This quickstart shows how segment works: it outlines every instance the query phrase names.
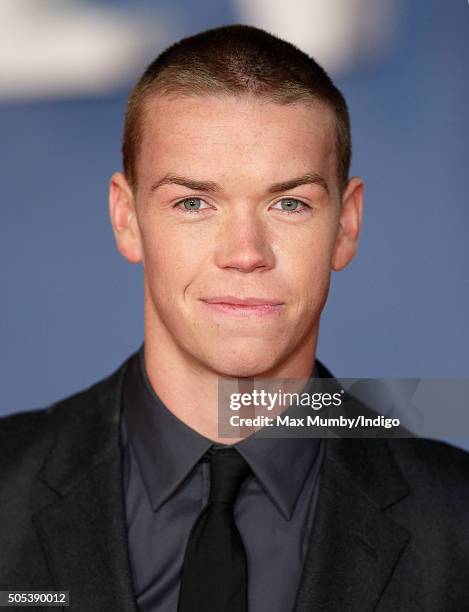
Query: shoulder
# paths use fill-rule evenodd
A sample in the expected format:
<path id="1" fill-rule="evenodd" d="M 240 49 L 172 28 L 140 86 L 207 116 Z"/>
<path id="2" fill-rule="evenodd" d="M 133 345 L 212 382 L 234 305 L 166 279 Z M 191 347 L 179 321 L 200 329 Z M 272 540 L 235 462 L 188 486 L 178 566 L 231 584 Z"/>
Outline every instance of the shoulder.
<path id="1" fill-rule="evenodd" d="M 32 410 L 26 410 L 0 417 L 0 463 L 3 473 L 13 466 L 17 469 L 21 464 L 39 467 L 38 461 L 46 456 L 53 446 L 66 433 L 70 441 L 73 433 L 84 435 L 96 426 L 105 426 L 105 422 L 116 417 L 105 407 L 113 405 L 113 400 L 120 392 L 123 376 L 130 357 L 113 372 L 113 373 L 74 393 L 62 398 L 47 406 Z"/>
<path id="2" fill-rule="evenodd" d="M 451 445 L 445 442 L 419 438 L 394 438 L 386 441 L 396 461 L 407 479 L 432 482 L 438 484 L 447 483 L 447 485 L 453 485 L 459 482 L 469 488 L 469 452 Z"/>
<path id="3" fill-rule="evenodd" d="M 469 519 L 469 453 L 444 442 L 425 439 L 409 438 L 407 439 L 391 439 L 387 441 L 395 462 L 409 486 L 411 493 L 404 503 L 404 507 L 412 508 L 412 513 L 417 518 L 436 517 L 435 529 L 452 521 L 457 524 L 452 525 L 456 531 L 461 520 L 466 524 Z"/>
<path id="4" fill-rule="evenodd" d="M 408 514 L 414 518 L 432 515 L 443 517 L 449 513 L 469 519 L 469 453 L 444 442 L 414 437 L 410 438 L 349 438 L 328 440 L 330 463 L 339 469 L 340 478 L 355 483 L 363 493 L 382 509 L 391 508 L 393 512 Z"/>
<path id="5" fill-rule="evenodd" d="M 0 419 L 0 461 L 3 475 L 12 464 L 17 464 L 19 460 L 27 460 L 34 462 L 43 456 L 52 443 L 53 437 L 53 430 L 50 409 L 46 408 L 34 409 L 5 416 Z"/>

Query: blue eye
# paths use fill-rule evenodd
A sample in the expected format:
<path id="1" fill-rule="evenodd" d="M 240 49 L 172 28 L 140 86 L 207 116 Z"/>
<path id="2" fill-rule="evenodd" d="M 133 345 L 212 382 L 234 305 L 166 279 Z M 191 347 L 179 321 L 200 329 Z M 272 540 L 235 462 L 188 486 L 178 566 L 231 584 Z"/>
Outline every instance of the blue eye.
<path id="1" fill-rule="evenodd" d="M 205 202 L 200 198 L 195 197 L 193 198 L 186 198 L 176 203 L 175 207 L 179 208 L 183 212 L 197 212 L 204 209 L 200 206 Z M 182 205 L 182 208 L 179 206 Z"/>
<path id="2" fill-rule="evenodd" d="M 277 202 L 276 205 L 279 204 L 281 205 L 281 210 L 286 212 L 293 213 L 299 213 L 303 212 L 305 208 L 310 208 L 306 204 L 295 198 L 283 198 Z M 301 206 L 301 208 L 298 207 Z"/>

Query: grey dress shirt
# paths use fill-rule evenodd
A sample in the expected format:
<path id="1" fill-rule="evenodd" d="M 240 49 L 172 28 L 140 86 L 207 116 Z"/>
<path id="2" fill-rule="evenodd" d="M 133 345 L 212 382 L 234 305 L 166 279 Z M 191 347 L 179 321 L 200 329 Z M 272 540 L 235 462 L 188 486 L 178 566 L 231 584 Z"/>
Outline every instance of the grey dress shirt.
<path id="1" fill-rule="evenodd" d="M 191 527 L 208 499 L 210 484 L 209 464 L 201 459 L 214 443 L 188 426 L 170 412 L 155 393 L 147 376 L 144 360 L 144 343 L 129 365 L 124 383 L 123 400 L 122 439 L 126 519 L 132 575 L 139 609 L 146 612 L 176 612 L 184 554 Z M 252 435 L 234 445 L 252 468 L 252 474 L 242 485 L 234 507 L 234 517 L 245 546 L 248 560 L 248 612 L 290 612 L 293 608 L 302 569 L 310 541 L 324 450 L 324 440 L 308 438 L 265 438 Z"/>

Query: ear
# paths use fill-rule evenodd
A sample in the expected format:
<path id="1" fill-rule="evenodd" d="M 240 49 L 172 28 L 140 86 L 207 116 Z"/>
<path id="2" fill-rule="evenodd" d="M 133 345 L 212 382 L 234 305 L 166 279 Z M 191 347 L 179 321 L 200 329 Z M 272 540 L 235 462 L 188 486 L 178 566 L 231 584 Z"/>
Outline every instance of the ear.
<path id="1" fill-rule="evenodd" d="M 364 182 L 358 177 L 352 177 L 349 182 L 343 195 L 337 236 L 332 259 L 332 269 L 336 271 L 340 271 L 348 265 L 355 255 L 362 221 Z"/>
<path id="2" fill-rule="evenodd" d="M 134 199 L 132 191 L 123 173 L 117 172 L 110 178 L 109 193 L 109 210 L 110 218 L 118 250 L 130 263 L 137 263 L 142 261 L 142 251 L 140 231 L 138 226 Z"/>

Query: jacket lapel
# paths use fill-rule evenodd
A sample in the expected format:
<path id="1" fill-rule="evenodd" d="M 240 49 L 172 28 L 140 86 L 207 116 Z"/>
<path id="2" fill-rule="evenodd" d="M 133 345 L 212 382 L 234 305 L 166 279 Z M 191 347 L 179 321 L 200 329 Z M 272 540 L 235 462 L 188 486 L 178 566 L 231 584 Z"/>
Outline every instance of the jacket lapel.
<path id="1" fill-rule="evenodd" d="M 84 391 L 55 405 L 49 409 L 56 424 L 58 435 L 53 449 L 38 474 L 40 481 L 56 494 L 56 500 L 50 504 L 50 490 L 47 505 L 35 512 L 32 519 L 57 590 L 69 590 L 70 609 L 133 612 L 137 610 L 130 568 L 125 521 L 125 513 L 119 426 L 121 414 L 121 395 L 123 378 L 130 357 L 114 374 Z"/>
<path id="2" fill-rule="evenodd" d="M 364 612 L 375 610 L 381 595 L 409 538 L 408 532 L 385 514 L 384 510 L 397 502 L 408 494 L 409 489 L 390 453 L 386 440 L 331 439 L 326 441 L 326 454 L 321 477 L 321 485 L 312 537 L 297 596 L 295 612 L 309 612 L 316 610 L 335 612 L 341 610 Z"/>

